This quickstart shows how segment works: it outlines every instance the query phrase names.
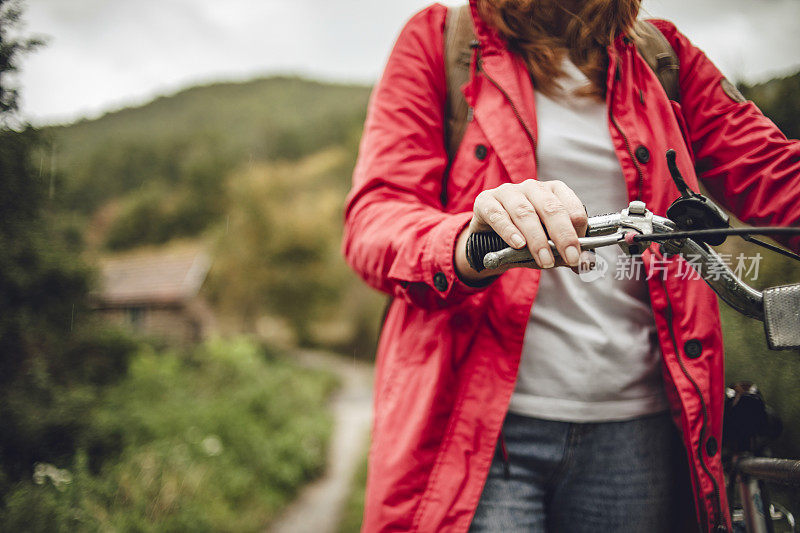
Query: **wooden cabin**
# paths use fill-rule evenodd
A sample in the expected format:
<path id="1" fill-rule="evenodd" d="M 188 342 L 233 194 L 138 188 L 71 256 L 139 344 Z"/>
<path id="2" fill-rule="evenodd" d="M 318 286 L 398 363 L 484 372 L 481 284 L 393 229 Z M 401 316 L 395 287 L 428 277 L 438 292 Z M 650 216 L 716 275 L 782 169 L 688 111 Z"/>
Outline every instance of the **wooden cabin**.
<path id="1" fill-rule="evenodd" d="M 133 332 L 183 344 L 198 342 L 213 334 L 217 328 L 214 313 L 203 297 L 201 291 L 211 264 L 209 254 L 199 245 L 173 246 L 130 252 L 107 257 L 100 261 L 100 288 L 93 296 L 94 307 L 111 322 L 128 328 Z"/>

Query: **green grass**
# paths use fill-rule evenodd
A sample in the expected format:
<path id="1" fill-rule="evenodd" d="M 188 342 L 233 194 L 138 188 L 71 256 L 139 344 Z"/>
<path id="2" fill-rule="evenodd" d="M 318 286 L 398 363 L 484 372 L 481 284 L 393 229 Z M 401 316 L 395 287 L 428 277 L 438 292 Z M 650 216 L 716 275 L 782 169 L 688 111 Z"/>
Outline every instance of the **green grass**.
<path id="1" fill-rule="evenodd" d="M 31 481 L 18 484 L 6 498 L 6 509 L 0 509 L 0 531 L 230 531 L 241 532 L 262 530 L 295 495 L 300 486 L 321 473 L 332 422 L 324 404 L 337 383 L 331 375 L 299 368 L 284 358 L 266 355 L 255 343 L 242 340 L 210 342 L 189 354 L 159 353 L 144 348 L 133 360 L 127 377 L 107 390 L 100 406 L 88 414 L 101 441 L 119 447 L 118 459 L 98 466 L 91 463 L 92 450 L 83 450 L 72 465 L 43 465 Z"/>

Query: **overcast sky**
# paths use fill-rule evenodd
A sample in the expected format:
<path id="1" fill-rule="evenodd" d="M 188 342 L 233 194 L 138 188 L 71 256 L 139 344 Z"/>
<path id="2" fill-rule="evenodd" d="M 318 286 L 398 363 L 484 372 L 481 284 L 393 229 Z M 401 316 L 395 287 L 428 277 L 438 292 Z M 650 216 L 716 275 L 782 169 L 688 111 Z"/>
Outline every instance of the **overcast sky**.
<path id="1" fill-rule="evenodd" d="M 278 73 L 294 73 L 322 79 L 371 83 L 377 78 L 397 32 L 408 17 L 429 3 L 425 0 L 137 0 L 27 0 L 26 32 L 48 37 L 48 45 L 24 59 L 19 79 L 23 97 L 23 116 L 39 124 L 68 121 L 133 104 L 201 82 L 248 78 Z M 648 14 L 672 20 L 734 80 L 759 81 L 800 69 L 800 0 L 643 0 Z"/>

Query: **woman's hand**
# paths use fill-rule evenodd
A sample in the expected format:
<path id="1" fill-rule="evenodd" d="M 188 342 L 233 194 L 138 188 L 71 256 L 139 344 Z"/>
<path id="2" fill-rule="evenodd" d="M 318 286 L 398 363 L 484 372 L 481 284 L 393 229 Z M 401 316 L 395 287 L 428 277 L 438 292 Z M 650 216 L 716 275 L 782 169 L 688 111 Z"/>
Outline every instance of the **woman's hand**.
<path id="1" fill-rule="evenodd" d="M 510 246 L 519 249 L 527 246 L 539 267 L 568 266 L 577 267 L 580 259 L 579 236 L 584 236 L 587 228 L 588 218 L 583 204 L 569 187 L 559 180 L 541 181 L 530 179 L 518 184 L 506 183 L 496 188 L 481 192 L 474 202 L 472 219 L 468 227 L 460 235 L 455 248 L 455 267 L 459 276 L 466 281 L 475 281 L 492 276 L 511 267 L 507 265 L 500 269 L 477 272 L 469 266 L 466 257 L 466 241 L 470 234 L 493 230 Z M 560 256 L 557 263 L 547 243 L 548 236 L 555 244 Z"/>

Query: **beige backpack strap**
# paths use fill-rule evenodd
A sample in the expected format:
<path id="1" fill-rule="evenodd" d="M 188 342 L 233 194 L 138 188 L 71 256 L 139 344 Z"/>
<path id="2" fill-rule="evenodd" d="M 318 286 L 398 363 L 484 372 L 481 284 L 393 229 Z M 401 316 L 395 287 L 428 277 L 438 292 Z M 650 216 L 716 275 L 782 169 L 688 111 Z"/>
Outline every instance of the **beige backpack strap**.
<path id="1" fill-rule="evenodd" d="M 669 99 L 678 102 L 680 101 L 679 82 L 679 61 L 676 53 L 662 32 L 651 23 L 641 20 L 637 20 L 634 25 L 634 30 L 631 36 L 640 54 L 657 76 Z"/>
<path id="2" fill-rule="evenodd" d="M 458 7 L 448 8 L 444 34 L 444 56 L 446 72 L 447 96 L 445 130 L 446 146 L 450 162 L 454 158 L 465 132 L 468 120 L 468 107 L 465 99 L 460 89 L 469 80 L 471 55 L 470 43 L 475 39 L 473 22 L 469 5 L 462 5 Z"/>

